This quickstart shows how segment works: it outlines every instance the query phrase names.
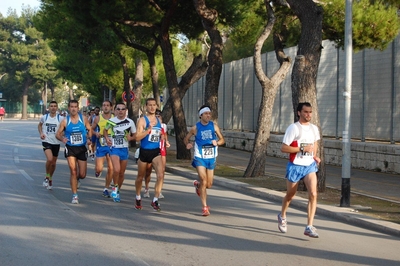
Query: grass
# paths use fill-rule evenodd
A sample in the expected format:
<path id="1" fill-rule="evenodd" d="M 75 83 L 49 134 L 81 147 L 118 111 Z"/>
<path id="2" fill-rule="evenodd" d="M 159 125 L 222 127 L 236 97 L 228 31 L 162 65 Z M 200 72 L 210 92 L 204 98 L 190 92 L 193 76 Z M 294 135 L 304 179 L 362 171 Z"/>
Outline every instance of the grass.
<path id="1" fill-rule="evenodd" d="M 367 208 L 359 208 L 358 212 L 375 218 L 400 224 L 400 204 L 393 203 L 386 201 L 351 193 L 350 201 L 352 206 L 361 206 Z M 244 172 L 243 170 L 235 168 L 225 165 L 217 164 L 214 174 L 218 176 L 238 181 L 256 186 L 278 191 L 286 191 L 286 180 L 282 178 L 266 176 L 260 177 L 243 178 Z M 326 188 L 325 192 L 318 193 L 318 203 L 333 206 L 340 206 L 341 191 L 334 189 Z M 172 166 L 177 166 L 195 170 L 191 165 L 191 161 L 185 160 L 180 160 L 176 159 L 176 152 L 169 150 L 167 158 L 167 165 Z M 296 195 L 307 199 L 307 192 L 303 191 L 299 191 Z"/>

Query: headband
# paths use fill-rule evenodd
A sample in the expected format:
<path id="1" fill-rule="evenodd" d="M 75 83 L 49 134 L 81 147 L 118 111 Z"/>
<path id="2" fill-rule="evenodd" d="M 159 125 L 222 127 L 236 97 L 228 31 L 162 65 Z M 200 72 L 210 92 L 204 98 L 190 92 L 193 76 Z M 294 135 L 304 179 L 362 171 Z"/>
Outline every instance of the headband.
<path id="1" fill-rule="evenodd" d="M 207 112 L 211 112 L 210 108 L 209 107 L 205 107 L 201 109 L 200 108 L 199 115 L 200 117 L 203 113 Z"/>

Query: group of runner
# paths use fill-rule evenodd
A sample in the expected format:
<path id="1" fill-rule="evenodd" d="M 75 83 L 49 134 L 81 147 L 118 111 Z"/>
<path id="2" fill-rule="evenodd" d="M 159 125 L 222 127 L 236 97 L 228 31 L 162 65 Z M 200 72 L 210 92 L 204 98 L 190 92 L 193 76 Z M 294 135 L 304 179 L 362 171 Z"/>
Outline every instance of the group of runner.
<path id="1" fill-rule="evenodd" d="M 127 115 L 125 103 L 117 103 L 112 114 L 112 102 L 104 101 L 102 107 L 102 113 L 94 117 L 91 125 L 86 116 L 80 114 L 77 100 L 71 100 L 68 105 L 69 114 L 65 118 L 57 114 L 58 105 L 55 101 L 50 102 L 49 113 L 43 116 L 39 123 L 38 128 L 46 159 L 46 174 L 43 184 L 48 190 L 53 188 L 53 176 L 60 147 L 59 140 L 65 144 L 64 154 L 67 159 L 70 170 L 70 182 L 73 204 L 80 203 L 77 191 L 79 187 L 79 180 L 86 178 L 87 164 L 87 146 L 92 145 L 92 136 L 95 141 L 96 153 L 95 176 L 100 177 L 103 170 L 104 161 L 107 161 L 107 171 L 103 196 L 110 197 L 116 202 L 120 202 L 120 195 L 129 156 L 129 141 L 140 141 L 140 150 L 137 161 L 138 169 L 135 185 L 136 195 L 134 209 L 142 210 L 142 200 L 141 193 L 143 180 L 145 180 L 145 190 L 144 197 L 148 197 L 151 169 L 154 169 L 157 177 L 154 189 L 154 196 L 150 206 L 156 211 L 160 211 L 159 199 L 163 197 L 161 193 L 163 185 L 166 160 L 166 147 L 169 147 L 166 130 L 166 125 L 162 124 L 160 114 L 155 98 L 147 98 L 146 103 L 146 114 L 137 120 L 137 126 Z M 299 103 L 297 109 L 298 121 L 287 128 L 280 151 L 290 154 L 286 172 L 287 191 L 282 203 L 281 211 L 278 215 L 278 228 L 283 233 L 287 233 L 287 226 L 286 213 L 290 203 L 296 193 L 299 181 L 303 179 L 309 194 L 309 200 L 307 222 L 304 235 L 315 238 L 319 237 L 313 224 L 317 201 L 317 179 L 316 174 L 320 160 L 317 154 L 320 135 L 317 127 L 310 123 L 312 115 L 312 106 L 307 102 Z M 194 148 L 194 158 L 191 165 L 197 169 L 199 180 L 194 180 L 193 184 L 202 204 L 202 216 L 210 216 L 210 209 L 207 203 L 207 189 L 212 187 L 218 147 L 226 142 L 217 124 L 211 121 L 211 110 L 209 106 L 204 105 L 199 110 L 198 114 L 200 121 L 194 125 L 184 139 L 185 144 L 187 149 Z M 107 191 L 113 181 L 112 192 Z"/>
<path id="2" fill-rule="evenodd" d="M 48 114 L 41 117 L 38 128 L 46 159 L 46 175 L 42 185 L 49 189 L 53 189 L 53 178 L 61 142 L 65 145 L 64 154 L 67 160 L 70 171 L 70 183 L 72 194 L 71 204 L 79 204 L 78 188 L 81 180 L 85 178 L 87 173 L 88 149 L 95 149 L 95 177 L 101 177 L 105 162 L 107 163 L 107 170 L 103 192 L 103 196 L 112 198 L 114 202 L 121 202 L 120 192 L 125 178 L 125 173 L 129 156 L 129 141 L 140 141 L 140 148 L 137 161 L 138 171 L 135 183 L 136 191 L 135 203 L 134 207 L 138 210 L 142 210 L 142 185 L 145 180 L 145 187 L 143 197 L 150 197 L 149 186 L 152 169 L 156 172 L 156 180 L 154 188 L 154 196 L 150 206 L 156 211 L 160 211 L 160 205 L 158 200 L 164 197 L 161 192 L 163 186 L 166 163 L 166 148 L 170 147 L 167 135 L 167 126 L 162 122 L 161 113 L 154 98 L 148 98 L 146 102 L 146 114 L 137 120 L 137 126 L 127 115 L 125 103 L 118 103 L 113 110 L 111 101 L 104 101 L 102 105 L 102 111 L 100 115 L 100 108 L 91 115 L 86 116 L 79 112 L 79 103 L 75 100 L 71 100 L 68 104 L 69 114 L 64 118 L 57 113 L 58 106 L 56 101 L 50 102 Z M 211 121 L 211 109 L 204 105 L 199 112 L 200 122 L 191 129 L 185 140 L 188 150 L 194 146 L 189 142 L 190 136 L 195 136 L 195 159 L 192 165 L 198 170 L 200 181 L 195 180 L 194 185 L 203 205 L 202 215 L 206 216 L 210 215 L 206 200 L 206 189 L 211 187 L 213 180 L 213 173 L 216 163 L 217 147 L 225 142 L 218 126 Z M 111 185 L 112 190 L 108 191 Z"/>

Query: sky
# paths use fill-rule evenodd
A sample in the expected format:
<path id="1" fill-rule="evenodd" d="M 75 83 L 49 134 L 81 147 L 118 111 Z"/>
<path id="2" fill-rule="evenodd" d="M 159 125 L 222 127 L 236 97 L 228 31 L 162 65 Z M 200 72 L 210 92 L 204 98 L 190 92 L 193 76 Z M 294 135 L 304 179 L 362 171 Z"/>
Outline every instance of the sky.
<path id="1" fill-rule="evenodd" d="M 0 3 L 0 12 L 3 16 L 7 16 L 7 12 L 9 7 L 16 10 L 18 14 L 19 16 L 22 8 L 22 5 L 26 6 L 30 5 L 29 6 L 33 8 L 38 8 L 40 5 L 40 1 L 38 0 L 1 0 Z"/>

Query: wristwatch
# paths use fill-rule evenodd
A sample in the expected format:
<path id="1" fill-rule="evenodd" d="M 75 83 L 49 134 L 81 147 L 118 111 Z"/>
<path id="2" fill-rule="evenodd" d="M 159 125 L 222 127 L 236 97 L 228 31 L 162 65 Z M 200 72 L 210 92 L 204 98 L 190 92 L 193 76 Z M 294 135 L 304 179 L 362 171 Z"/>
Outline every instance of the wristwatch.
<path id="1" fill-rule="evenodd" d="M 304 151 L 304 147 L 300 147 L 300 151 L 303 152 Z"/>

